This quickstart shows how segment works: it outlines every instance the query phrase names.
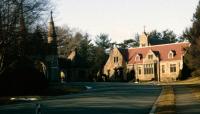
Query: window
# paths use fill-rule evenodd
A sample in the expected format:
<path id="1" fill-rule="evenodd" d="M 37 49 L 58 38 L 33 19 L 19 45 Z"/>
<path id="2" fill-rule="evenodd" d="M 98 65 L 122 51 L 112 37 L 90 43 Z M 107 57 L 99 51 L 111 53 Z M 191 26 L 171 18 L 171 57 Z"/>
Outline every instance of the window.
<path id="1" fill-rule="evenodd" d="M 162 73 L 165 73 L 165 65 L 162 65 Z"/>
<path id="2" fill-rule="evenodd" d="M 170 64 L 170 72 L 176 72 L 176 64 Z"/>
<path id="3" fill-rule="evenodd" d="M 169 58 L 173 58 L 173 53 L 169 53 Z"/>
<path id="4" fill-rule="evenodd" d="M 114 63 L 118 63 L 118 57 L 114 57 Z"/>
<path id="5" fill-rule="evenodd" d="M 140 61 L 141 58 L 140 55 L 137 55 L 135 59 L 135 61 Z"/>
<path id="6" fill-rule="evenodd" d="M 108 76 L 110 76 L 110 70 L 109 69 L 107 70 Z"/>
<path id="7" fill-rule="evenodd" d="M 144 67 L 144 74 L 153 74 L 154 72 L 153 67 L 154 69 L 153 64 L 145 64 Z"/>
<path id="8" fill-rule="evenodd" d="M 168 55 L 168 58 L 172 59 L 172 57 L 173 59 L 176 54 L 176 51 L 175 50 L 171 50 Z"/>
<path id="9" fill-rule="evenodd" d="M 153 55 L 148 55 L 148 59 L 152 60 L 153 59 Z"/>
<path id="10" fill-rule="evenodd" d="M 141 67 L 139 67 L 138 70 L 138 74 L 141 75 Z"/>

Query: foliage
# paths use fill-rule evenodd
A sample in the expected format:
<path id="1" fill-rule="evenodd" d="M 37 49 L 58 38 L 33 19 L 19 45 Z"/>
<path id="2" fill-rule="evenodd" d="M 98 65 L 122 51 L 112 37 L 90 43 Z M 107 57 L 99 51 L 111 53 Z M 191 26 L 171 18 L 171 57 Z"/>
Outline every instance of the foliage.
<path id="1" fill-rule="evenodd" d="M 64 57 L 64 56 L 66 57 L 67 56 L 78 47 L 78 46 L 80 42 L 81 36 L 77 34 L 79 33 L 74 33 L 77 31 L 74 31 L 67 26 L 61 26 L 63 27 L 57 26 L 56 29 L 57 37 L 58 47 L 58 51 L 59 55 Z M 75 34 L 77 35 L 74 35 Z"/>
<path id="2" fill-rule="evenodd" d="M 92 53 L 93 49 L 93 44 L 92 44 L 90 39 L 89 39 L 87 34 L 83 35 L 85 36 L 81 36 L 82 38 L 80 42 L 80 44 L 77 48 L 77 58 L 74 60 L 77 62 L 76 65 L 82 68 L 87 68 L 91 67 L 92 62 L 93 64 L 94 56 L 95 56 L 93 52 Z"/>
<path id="3" fill-rule="evenodd" d="M 60 67 L 62 67 L 64 69 L 76 69 L 89 70 L 89 72 L 87 71 L 89 76 L 88 77 L 84 77 L 84 71 L 79 70 L 82 72 L 82 76 L 78 76 L 76 80 L 87 81 L 91 81 L 95 79 L 97 79 L 96 75 L 100 70 L 100 74 L 102 74 L 102 70 L 104 65 L 107 60 L 108 56 L 106 53 L 106 50 L 110 48 L 111 44 L 110 41 L 111 41 L 106 34 L 101 34 L 97 36 L 95 40 L 96 46 L 92 43 L 90 37 L 89 39 L 89 34 L 85 33 L 82 33 L 78 31 L 75 30 L 77 29 L 72 29 L 66 26 L 64 27 L 57 27 L 58 38 L 59 56 L 62 57 Z M 70 63 L 67 59 L 68 56 L 75 51 L 75 57 Z M 61 63 L 63 62 L 65 62 L 65 63 Z M 63 59 L 65 58 L 66 60 Z"/>
<path id="4" fill-rule="evenodd" d="M 48 9 L 49 4 L 49 0 L 41 0 L 43 1 L 35 0 L 1 0 L 0 3 L 0 74 L 14 61 L 17 56 L 21 55 L 25 56 L 29 54 L 26 53 L 31 51 L 26 47 L 28 47 L 30 42 L 29 42 L 32 35 L 30 33 L 32 30 L 33 25 L 41 19 L 42 15 L 43 12 Z"/>
<path id="5" fill-rule="evenodd" d="M 41 27 L 34 28 L 42 19 L 43 21 L 43 16 L 44 12 L 48 10 L 49 6 L 49 0 L 1 0 L 0 3 L 0 81 L 2 89 L 12 90 L 16 89 L 15 93 L 18 90 L 22 93 L 28 89 L 33 90 L 42 88 L 46 82 L 45 81 L 44 77 L 39 77 L 43 74 L 36 68 L 34 62 L 34 58 L 38 57 L 43 60 L 45 55 L 46 31 Z"/>
<path id="6" fill-rule="evenodd" d="M 124 40 L 123 43 L 118 44 L 119 48 L 125 49 L 133 47 L 137 47 L 139 43 L 140 42 L 138 42 L 133 39 L 127 39 L 129 40 Z"/>
<path id="7" fill-rule="evenodd" d="M 161 32 L 156 31 L 158 30 L 154 30 L 149 33 L 147 33 L 148 35 L 150 44 L 155 45 L 159 44 L 163 44 L 174 43 L 178 41 L 176 37 L 176 35 L 172 30 L 168 30 L 168 29 Z"/>
<path id="8" fill-rule="evenodd" d="M 47 36 L 46 32 L 44 28 L 38 25 L 37 27 L 32 34 L 31 33 L 28 40 L 27 38 L 27 44 L 25 50 L 27 51 L 25 51 L 27 55 L 32 56 L 36 56 L 41 58 L 45 58 L 47 54 Z"/>
<path id="9" fill-rule="evenodd" d="M 184 61 L 182 70 L 180 70 L 179 74 L 178 79 L 183 80 L 184 80 L 191 76 L 190 73 L 191 75 L 191 69 L 189 68 L 188 67 L 186 63 Z"/>
<path id="10" fill-rule="evenodd" d="M 18 59 L 11 64 L 1 76 L 0 79 L 0 86 L 1 92 L 0 96 L 3 95 L 25 95 L 30 94 L 28 95 L 35 94 L 36 94 L 40 92 L 48 86 L 48 84 L 43 73 L 36 69 L 34 63 L 31 59 L 26 57 L 27 58 L 22 58 Z"/>
<path id="11" fill-rule="evenodd" d="M 105 78 L 105 80 L 108 80 L 106 76 L 103 74 L 103 70 L 104 66 L 105 65 L 108 58 L 108 54 L 107 54 L 108 52 L 107 51 L 112 49 L 112 45 L 113 45 L 111 42 L 111 40 L 107 34 L 99 34 L 101 35 L 97 35 L 95 42 L 97 46 L 95 48 L 95 54 L 97 55 L 95 59 L 95 63 L 98 63 L 94 65 L 96 72 L 98 72 L 97 80 L 99 81 L 103 81 L 103 78 Z"/>
<path id="12" fill-rule="evenodd" d="M 137 34 L 136 33 L 135 38 L 125 39 L 122 43 L 116 44 L 118 43 L 113 43 L 119 47 L 119 48 L 124 49 L 135 47 L 138 47 L 139 45 L 139 35 Z"/>
<path id="13" fill-rule="evenodd" d="M 196 12 L 194 13 L 192 23 L 193 21 L 192 27 L 186 29 L 183 35 L 185 37 L 191 42 L 191 45 L 187 52 L 188 53 L 186 57 L 184 58 L 189 61 L 187 63 L 187 64 L 192 71 L 193 71 L 192 75 L 199 76 L 200 74 L 200 46 L 200 0 L 199 3 L 196 9 Z"/>
<path id="14" fill-rule="evenodd" d="M 97 47 L 103 48 L 104 50 L 110 48 L 111 43 L 111 39 L 108 38 L 110 37 L 106 34 L 101 33 L 101 34 L 96 36 L 95 45 L 96 43 Z"/>

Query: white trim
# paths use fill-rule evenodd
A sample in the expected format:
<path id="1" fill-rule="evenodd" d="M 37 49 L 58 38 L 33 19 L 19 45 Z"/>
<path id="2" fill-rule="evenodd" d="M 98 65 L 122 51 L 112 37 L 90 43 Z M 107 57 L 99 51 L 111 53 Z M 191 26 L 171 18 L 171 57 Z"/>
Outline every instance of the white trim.
<path id="1" fill-rule="evenodd" d="M 170 50 L 168 54 L 168 58 L 171 59 L 175 58 L 174 57 L 174 54 L 172 50 Z M 171 56 L 172 53 L 172 58 Z"/>
<path id="2" fill-rule="evenodd" d="M 135 58 L 135 61 L 139 61 L 141 60 L 141 57 L 138 53 Z M 138 59 L 139 56 L 139 60 Z"/>

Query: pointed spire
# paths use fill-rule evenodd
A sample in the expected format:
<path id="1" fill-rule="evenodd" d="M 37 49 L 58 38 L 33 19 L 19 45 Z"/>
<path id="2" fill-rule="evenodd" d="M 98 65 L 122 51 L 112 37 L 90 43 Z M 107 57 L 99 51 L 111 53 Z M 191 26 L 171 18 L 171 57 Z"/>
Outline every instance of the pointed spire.
<path id="1" fill-rule="evenodd" d="M 50 15 L 50 19 L 48 27 L 48 42 L 47 47 L 48 51 L 46 61 L 47 61 L 48 69 L 48 76 L 51 82 L 52 81 L 57 81 L 59 80 L 58 63 L 58 57 L 57 44 L 57 40 L 54 24 L 53 17 L 53 13 L 51 10 Z"/>
<path id="2" fill-rule="evenodd" d="M 50 15 L 51 16 L 50 19 L 48 29 L 48 43 L 52 43 L 52 41 L 56 41 L 56 35 L 54 23 L 53 18 L 53 13 L 51 10 Z"/>
<path id="3" fill-rule="evenodd" d="M 50 22 L 53 22 L 53 11 L 51 10 L 50 14 L 51 18 L 50 16 Z"/>
<path id="4" fill-rule="evenodd" d="M 147 40 L 149 40 L 145 30 L 146 28 L 146 26 L 144 26 L 144 31 L 140 36 L 139 41 L 140 47 L 144 47 L 149 46 L 149 41 Z"/>
<path id="5" fill-rule="evenodd" d="M 144 24 L 144 33 L 146 33 L 145 28 L 146 30 L 146 26 Z"/>

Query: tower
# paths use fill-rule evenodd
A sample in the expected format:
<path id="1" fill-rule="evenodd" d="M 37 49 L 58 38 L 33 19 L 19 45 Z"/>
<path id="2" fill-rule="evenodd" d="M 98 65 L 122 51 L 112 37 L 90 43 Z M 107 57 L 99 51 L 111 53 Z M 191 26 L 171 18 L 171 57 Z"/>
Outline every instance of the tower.
<path id="1" fill-rule="evenodd" d="M 140 47 L 144 47 L 149 46 L 148 37 L 145 33 L 146 32 L 143 32 L 139 39 L 139 41 Z"/>
<path id="2" fill-rule="evenodd" d="M 59 75 L 58 60 L 57 45 L 57 38 L 55 30 L 53 18 L 52 14 L 52 10 L 51 13 L 51 15 L 48 27 L 48 43 L 47 41 L 48 47 L 48 53 L 46 58 L 48 69 L 48 77 L 49 81 L 58 81 L 59 79 Z"/>

